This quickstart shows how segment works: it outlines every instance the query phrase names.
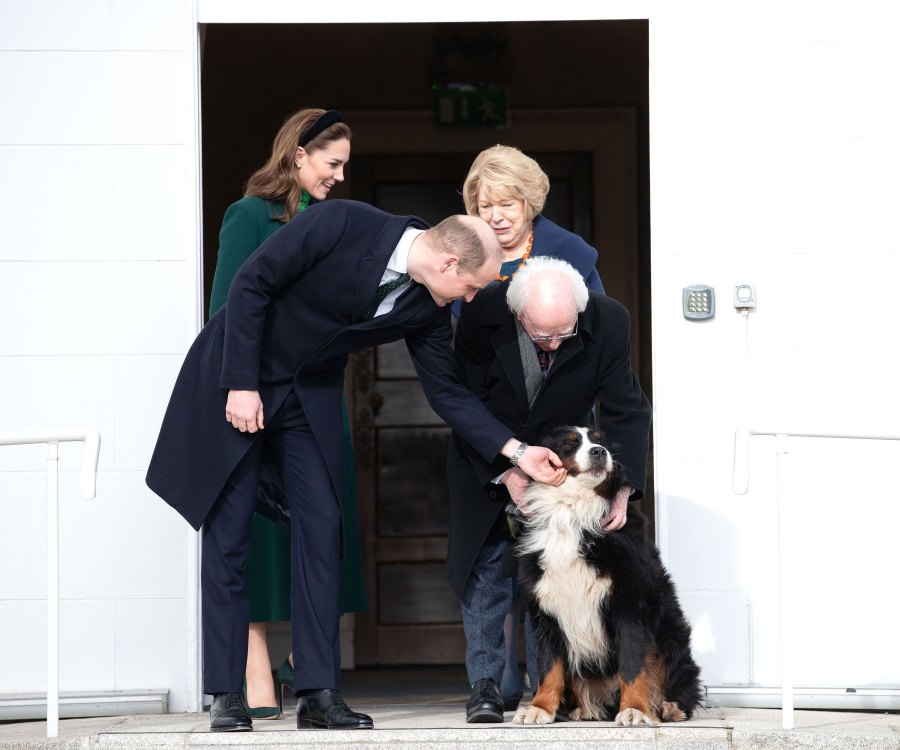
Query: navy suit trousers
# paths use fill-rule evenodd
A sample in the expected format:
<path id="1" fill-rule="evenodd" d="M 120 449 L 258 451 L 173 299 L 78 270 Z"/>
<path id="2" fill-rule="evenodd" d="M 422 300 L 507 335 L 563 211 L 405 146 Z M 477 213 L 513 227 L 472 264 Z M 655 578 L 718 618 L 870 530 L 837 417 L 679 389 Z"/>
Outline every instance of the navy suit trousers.
<path id="1" fill-rule="evenodd" d="M 291 517 L 291 593 L 293 658 L 295 666 L 294 691 L 318 688 L 339 688 L 340 653 L 339 620 L 341 520 L 340 505 L 323 456 L 295 394 L 291 393 L 278 413 L 264 425 L 265 439 L 273 441 L 280 457 Z M 204 523 L 201 570 L 203 646 L 204 658 L 203 675 L 204 693 L 241 692 L 246 668 L 249 619 L 249 597 L 246 587 L 244 569 L 250 549 L 252 517 L 256 501 L 257 481 L 262 444 L 258 439 L 229 479 Z"/>

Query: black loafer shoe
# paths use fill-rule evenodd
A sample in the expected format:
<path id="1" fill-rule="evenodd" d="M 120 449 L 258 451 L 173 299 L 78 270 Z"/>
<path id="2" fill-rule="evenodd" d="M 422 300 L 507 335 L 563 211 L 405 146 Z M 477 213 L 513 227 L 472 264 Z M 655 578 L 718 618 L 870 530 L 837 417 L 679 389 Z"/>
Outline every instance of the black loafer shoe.
<path id="1" fill-rule="evenodd" d="M 372 729 L 374 725 L 370 716 L 353 711 L 347 706 L 338 690 L 332 689 L 323 689 L 298 697 L 297 714 L 297 729 L 321 728 L 328 729 Z"/>
<path id="2" fill-rule="evenodd" d="M 235 731 L 252 731 L 252 720 L 242 694 L 238 693 L 221 693 L 215 695 L 210 711 L 210 731 L 214 732 Z"/>
<path id="3" fill-rule="evenodd" d="M 477 681 L 472 688 L 471 698 L 466 705 L 466 723 L 503 723 L 504 701 L 497 682 L 490 678 L 484 678 Z"/>

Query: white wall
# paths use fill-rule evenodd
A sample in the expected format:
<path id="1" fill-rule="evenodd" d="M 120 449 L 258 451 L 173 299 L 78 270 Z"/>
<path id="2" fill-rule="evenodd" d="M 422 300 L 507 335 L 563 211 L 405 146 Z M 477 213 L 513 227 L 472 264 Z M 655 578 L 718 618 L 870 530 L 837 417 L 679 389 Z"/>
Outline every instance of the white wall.
<path id="1" fill-rule="evenodd" d="M 89 0 L 77 3 L 2 1 L 0 30 L 0 314 L 0 369 L 3 389 L 1 431 L 75 424 L 97 427 L 102 439 L 96 500 L 83 502 L 78 495 L 79 444 L 62 445 L 60 466 L 61 630 L 60 686 L 63 691 L 169 687 L 171 708 L 182 711 L 191 704 L 189 662 L 191 588 L 188 578 L 195 534 L 145 487 L 143 479 L 167 396 L 184 352 L 197 329 L 195 154 L 190 38 L 192 4 L 181 0 Z M 46 690 L 46 568 L 44 447 L 0 448 L 0 693 Z"/>
<path id="2" fill-rule="evenodd" d="M 655 457 L 660 543 L 695 627 L 695 648 L 709 684 L 777 684 L 774 456 L 766 439 L 754 440 L 750 495 L 731 493 L 733 429 L 742 422 L 881 430 L 897 427 L 895 287 L 900 274 L 900 166 L 898 86 L 900 23 L 886 3 L 555 2 L 555 18 L 650 18 Z M 172 710 L 195 708 L 193 533 L 144 487 L 143 476 L 176 369 L 199 324 L 193 11 L 191 0 L 90 0 L 80 3 L 0 0 L 0 207 L 0 368 L 3 430 L 88 423 L 103 434 L 97 500 L 77 499 L 78 448 L 62 448 L 62 690 L 169 687 Z M 897 661 L 879 658 L 897 614 L 889 589 L 897 558 L 891 552 L 899 505 L 891 470 L 900 457 L 893 446 L 829 447 L 803 440 L 794 451 L 788 494 L 796 505 L 800 663 L 798 683 L 843 686 L 900 684 Z M 0 449 L 0 693 L 44 689 L 44 450 L 25 447 Z M 314 4 L 201 0 L 198 21 L 472 21 L 547 19 L 546 3 L 418 5 L 412 18 L 407 3 Z M 717 289 L 718 315 L 707 323 L 689 323 L 681 317 L 681 288 L 703 282 Z M 746 323 L 729 306 L 735 282 L 755 284 L 760 304 Z"/>
<path id="3" fill-rule="evenodd" d="M 897 379 L 896 289 L 900 271 L 900 143 L 900 99 L 900 16 L 885 3 L 785 3 L 742 4 L 659 4 L 651 16 L 651 154 L 655 455 L 660 543 L 695 628 L 694 645 L 709 685 L 779 685 L 776 460 L 774 437 L 753 439 L 749 495 L 732 494 L 733 439 L 735 427 L 900 433 Z M 896 533 L 900 520 L 900 496 L 890 468 L 900 462 L 900 443 L 874 444 L 793 440 L 781 493 L 791 504 L 795 665 L 795 685 L 822 688 L 899 687 L 900 663 L 885 656 L 898 615 L 897 598 L 884 589 L 897 570 Z M 681 288 L 698 282 L 715 287 L 718 312 L 712 321 L 688 322 L 681 314 Z M 755 285 L 759 304 L 745 321 L 732 305 L 733 286 L 740 282 Z"/>

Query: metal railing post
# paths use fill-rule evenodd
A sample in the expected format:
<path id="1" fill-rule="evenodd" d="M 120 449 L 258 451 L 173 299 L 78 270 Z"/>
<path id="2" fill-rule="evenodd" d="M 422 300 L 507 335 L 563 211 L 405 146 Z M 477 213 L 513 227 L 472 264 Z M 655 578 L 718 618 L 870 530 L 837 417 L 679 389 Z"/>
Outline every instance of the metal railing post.
<path id="1" fill-rule="evenodd" d="M 59 729 L 59 527 L 58 504 L 58 447 L 60 442 L 84 442 L 84 450 L 81 469 L 81 494 L 84 499 L 94 499 L 96 492 L 96 473 L 99 456 L 100 434 L 93 428 L 51 428 L 39 430 L 27 430 L 15 432 L 0 432 L 0 446 L 46 443 L 48 448 L 46 463 L 47 491 L 47 605 L 48 617 L 47 632 L 48 636 L 47 703 L 47 737 L 58 737 Z"/>
<path id="2" fill-rule="evenodd" d="M 48 447 L 46 472 L 47 480 L 47 644 L 47 737 L 57 737 L 59 729 L 59 544 L 58 521 L 58 442 L 48 442 Z"/>
<path id="3" fill-rule="evenodd" d="M 777 434 L 777 475 L 776 486 L 778 542 L 779 596 L 780 641 L 781 645 L 782 715 L 784 729 L 792 729 L 794 725 L 794 707 L 792 661 L 793 652 L 792 627 L 792 614 L 790 592 L 792 577 L 792 568 L 790 556 L 790 537 L 791 523 L 786 497 L 788 493 L 781 491 L 787 475 L 788 436 L 784 434 Z"/>

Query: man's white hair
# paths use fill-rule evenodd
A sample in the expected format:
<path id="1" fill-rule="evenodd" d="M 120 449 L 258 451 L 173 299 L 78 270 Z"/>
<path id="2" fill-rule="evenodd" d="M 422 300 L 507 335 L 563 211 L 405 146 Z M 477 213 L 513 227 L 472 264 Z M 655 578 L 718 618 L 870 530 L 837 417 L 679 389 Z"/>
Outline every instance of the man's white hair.
<path id="1" fill-rule="evenodd" d="M 506 297 L 509 309 L 517 316 L 523 313 L 532 295 L 539 288 L 542 281 L 550 276 L 562 276 L 570 282 L 574 303 L 578 313 L 585 311 L 589 294 L 585 281 L 578 271 L 566 261 L 556 258 L 544 256 L 530 257 L 519 268 L 510 282 Z"/>

